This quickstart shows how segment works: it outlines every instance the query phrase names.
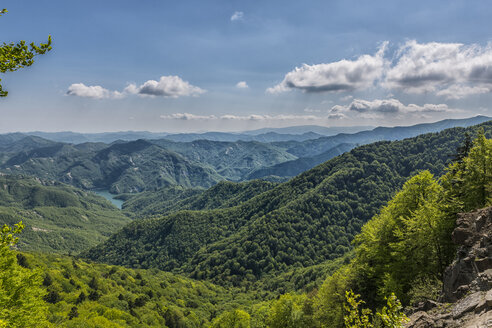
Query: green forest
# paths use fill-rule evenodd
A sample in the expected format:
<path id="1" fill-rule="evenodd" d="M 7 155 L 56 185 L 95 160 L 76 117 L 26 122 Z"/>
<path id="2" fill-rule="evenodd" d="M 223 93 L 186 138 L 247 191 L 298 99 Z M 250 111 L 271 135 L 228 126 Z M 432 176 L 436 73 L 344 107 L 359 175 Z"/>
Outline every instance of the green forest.
<path id="1" fill-rule="evenodd" d="M 442 288 L 443 271 L 455 257 L 456 247 L 451 240 L 457 214 L 492 205 L 492 122 L 468 128 L 455 128 L 394 142 L 379 142 L 358 147 L 281 184 L 258 180 L 239 183 L 221 182 L 207 190 L 165 186 L 155 192 L 120 195 L 125 201 L 122 212 L 100 196 L 57 182 L 24 176 L 0 175 L 0 214 L 4 224 L 0 237 L 0 327 L 369 327 L 401 327 L 407 319 L 402 309 L 423 300 L 436 300 Z"/>

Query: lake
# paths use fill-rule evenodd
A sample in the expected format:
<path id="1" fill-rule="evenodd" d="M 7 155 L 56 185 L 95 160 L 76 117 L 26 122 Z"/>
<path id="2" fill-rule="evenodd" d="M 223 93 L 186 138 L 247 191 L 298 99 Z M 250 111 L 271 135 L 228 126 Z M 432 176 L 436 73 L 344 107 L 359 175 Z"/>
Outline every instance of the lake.
<path id="1" fill-rule="evenodd" d="M 121 209 L 124 201 L 119 199 L 115 199 L 114 197 L 118 195 L 112 194 L 107 190 L 92 190 L 94 193 L 105 198 L 118 208 Z"/>

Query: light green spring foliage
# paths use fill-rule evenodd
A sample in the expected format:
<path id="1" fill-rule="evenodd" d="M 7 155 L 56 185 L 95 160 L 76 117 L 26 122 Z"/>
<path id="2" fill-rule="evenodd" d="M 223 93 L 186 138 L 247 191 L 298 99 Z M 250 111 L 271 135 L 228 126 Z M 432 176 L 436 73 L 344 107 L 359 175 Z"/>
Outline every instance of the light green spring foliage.
<path id="1" fill-rule="evenodd" d="M 393 293 L 387 299 L 387 306 L 385 306 L 378 312 L 376 314 L 381 320 L 381 327 L 390 328 L 402 328 L 404 324 L 408 322 L 409 320 L 403 312 L 403 308 L 400 301 L 396 297 Z"/>
<path id="2" fill-rule="evenodd" d="M 343 306 L 347 314 L 344 317 L 345 328 L 372 328 L 376 327 L 381 328 L 402 328 L 405 323 L 409 321 L 405 314 L 402 312 L 403 308 L 400 302 L 393 293 L 386 298 L 387 304 L 381 310 L 377 312 L 375 318 L 373 315 L 371 310 L 366 308 L 360 308 L 365 302 L 360 299 L 360 295 L 356 294 L 351 290 L 346 292 L 346 299 L 347 303 Z"/>
<path id="3" fill-rule="evenodd" d="M 316 321 L 320 323 L 322 327 L 338 327 L 343 326 L 344 322 L 343 313 L 344 313 L 345 293 L 348 288 L 349 281 L 352 273 L 349 266 L 344 266 L 329 277 L 326 280 L 322 285 L 315 298 L 315 314 L 314 314 Z"/>
<path id="4" fill-rule="evenodd" d="M 446 189 L 446 195 L 454 205 L 453 210 L 463 212 L 469 211 L 487 206 L 492 204 L 491 194 L 492 192 L 492 139 L 486 139 L 482 130 L 473 142 L 473 146 L 469 151 L 466 157 L 450 166 L 447 173 L 443 178 L 443 184 Z"/>
<path id="5" fill-rule="evenodd" d="M 250 315 L 246 312 L 242 310 L 236 309 L 236 310 L 225 312 L 213 321 L 209 328 L 251 328 L 250 321 Z"/>
<path id="6" fill-rule="evenodd" d="M 293 328 L 314 327 L 314 322 L 312 315 L 313 313 L 311 300 L 305 295 L 296 295 L 286 294 L 281 296 L 278 300 L 274 301 L 270 309 L 270 313 L 267 322 L 267 326 L 271 328 Z"/>
<path id="7" fill-rule="evenodd" d="M 347 303 L 344 305 L 344 309 L 347 313 L 344 317 L 344 323 L 346 328 L 371 328 L 375 326 L 370 322 L 370 316 L 372 315 L 372 311 L 368 309 L 359 309 L 360 306 L 366 302 L 360 300 L 360 295 L 355 295 L 351 289 L 350 291 L 346 291 L 346 299 Z"/>
<path id="8" fill-rule="evenodd" d="M 401 191 L 382 209 L 380 214 L 375 217 L 364 226 L 360 235 L 356 237 L 355 242 L 359 245 L 356 249 L 356 262 L 361 266 L 364 277 L 380 281 L 377 283 L 379 299 L 392 292 L 396 292 L 399 297 L 405 299 L 405 295 L 411 287 L 415 277 L 426 275 L 439 276 L 449 259 L 444 258 L 445 254 L 449 254 L 451 250 L 443 250 L 443 245 L 449 245 L 445 240 L 450 238 L 450 224 L 445 220 L 440 209 L 440 200 L 442 196 L 442 188 L 429 171 L 423 171 L 406 182 Z"/>
<path id="9" fill-rule="evenodd" d="M 12 72 L 24 67 L 31 66 L 34 62 L 34 56 L 44 54 L 52 49 L 51 44 L 52 43 L 51 36 L 48 36 L 48 40 L 47 43 L 41 43 L 39 46 L 34 43 L 28 44 L 23 40 L 17 43 L 3 43 L 0 47 L 0 73 Z M 9 92 L 3 90 L 0 83 L 0 97 L 6 97 Z M 7 13 L 7 9 L 1 9 L 0 15 Z"/>
<path id="10" fill-rule="evenodd" d="M 46 291 L 40 287 L 42 278 L 39 271 L 24 268 L 17 264 L 16 254 L 10 249 L 18 240 L 16 236 L 25 227 L 20 221 L 14 228 L 4 225 L 0 232 L 0 327 L 10 328 L 33 327 L 51 327 L 47 319 L 47 305 L 43 300 Z"/>

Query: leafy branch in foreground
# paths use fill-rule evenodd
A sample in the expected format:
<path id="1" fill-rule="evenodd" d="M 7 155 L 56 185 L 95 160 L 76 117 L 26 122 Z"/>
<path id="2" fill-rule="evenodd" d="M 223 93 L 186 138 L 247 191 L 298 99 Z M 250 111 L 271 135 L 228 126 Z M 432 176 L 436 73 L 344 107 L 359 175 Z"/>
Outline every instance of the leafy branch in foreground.
<path id="1" fill-rule="evenodd" d="M 51 45 L 52 41 L 50 34 L 46 43 L 41 43 L 37 45 L 33 42 L 28 45 L 24 40 L 17 43 L 3 43 L 0 47 L 0 73 L 12 72 L 24 67 L 31 66 L 34 62 L 34 56 L 44 54 L 52 49 Z M 0 83 L 0 97 L 6 97 L 9 93 L 3 90 Z M 7 13 L 7 9 L 1 9 L 0 15 Z"/>
<path id="2" fill-rule="evenodd" d="M 345 328 L 370 328 L 377 327 L 398 328 L 403 327 L 403 324 L 409 321 L 406 315 L 402 311 L 403 308 L 400 302 L 393 293 L 386 299 L 388 304 L 376 313 L 376 317 L 373 316 L 371 310 L 366 308 L 362 309 L 358 308 L 366 302 L 360 300 L 360 295 L 356 294 L 351 290 L 346 292 L 346 298 L 347 304 L 344 305 L 344 308 L 347 313 L 344 317 Z M 374 320 L 370 320 L 372 316 Z"/>
<path id="3" fill-rule="evenodd" d="M 0 327 L 7 327 L 11 328 L 24 327 L 49 327 L 50 325 L 47 319 L 47 305 L 42 298 L 46 291 L 40 287 L 41 283 L 41 277 L 40 272 L 21 267 L 17 262 L 17 258 L 14 252 L 10 248 L 19 240 L 15 236 L 23 230 L 24 226 L 20 221 L 14 228 L 4 225 L 0 231 Z"/>

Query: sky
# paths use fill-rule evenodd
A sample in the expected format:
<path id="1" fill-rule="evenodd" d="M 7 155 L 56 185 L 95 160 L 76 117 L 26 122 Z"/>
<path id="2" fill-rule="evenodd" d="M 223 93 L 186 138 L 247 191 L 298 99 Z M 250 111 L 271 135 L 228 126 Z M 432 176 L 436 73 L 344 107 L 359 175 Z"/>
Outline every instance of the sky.
<path id="1" fill-rule="evenodd" d="M 19 131 L 65 131 L 92 132 L 142 130 L 162 132 L 240 131 L 268 127 L 281 127 L 298 125 L 347 126 L 361 125 L 392 126 L 492 114 L 492 3 L 488 1 L 399 1 L 356 1 L 218 0 L 176 1 L 154 0 L 129 1 L 3 0 L 0 5 L 10 12 L 0 17 L 0 41 L 8 43 L 23 40 L 39 43 L 52 36 L 54 50 L 36 58 L 33 66 L 0 75 L 2 87 L 10 93 L 0 100 L 0 133 Z"/>

